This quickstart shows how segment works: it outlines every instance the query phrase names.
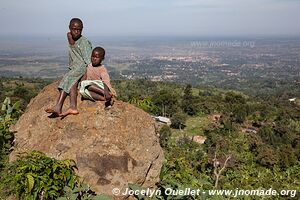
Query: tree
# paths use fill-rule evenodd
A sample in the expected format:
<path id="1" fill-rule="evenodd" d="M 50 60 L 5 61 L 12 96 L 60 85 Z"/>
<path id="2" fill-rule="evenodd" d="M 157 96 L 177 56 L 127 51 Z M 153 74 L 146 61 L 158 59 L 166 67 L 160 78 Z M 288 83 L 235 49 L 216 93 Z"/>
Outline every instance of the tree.
<path id="1" fill-rule="evenodd" d="M 271 145 L 275 145 L 277 139 L 273 129 L 272 126 L 267 124 L 267 125 L 262 126 L 259 130 L 258 133 L 264 142 L 269 144 Z"/>
<path id="2" fill-rule="evenodd" d="M 280 159 L 279 163 L 282 168 L 286 168 L 292 166 L 297 163 L 297 158 L 295 154 L 294 150 L 290 144 L 285 144 L 287 145 L 282 145 L 280 146 L 280 150 L 279 155 Z"/>
<path id="3" fill-rule="evenodd" d="M 279 160 L 277 152 L 273 149 L 273 147 L 269 145 L 264 144 L 260 146 L 259 146 L 257 150 L 258 152 L 257 159 L 258 163 L 259 163 L 264 166 L 271 167 L 278 163 L 278 159 Z"/>
<path id="4" fill-rule="evenodd" d="M 216 150 L 215 153 L 213 161 L 214 170 L 213 171 L 215 178 L 215 183 L 214 188 L 217 188 L 218 187 L 218 183 L 221 175 L 224 170 L 226 169 L 228 161 L 231 159 L 231 155 L 226 155 L 226 159 L 225 159 L 224 163 L 221 164 L 216 157 Z"/>
<path id="5" fill-rule="evenodd" d="M 240 104 L 236 104 L 238 105 L 233 106 L 232 113 L 232 120 L 237 123 L 242 124 L 245 120 L 247 116 L 246 108 L 245 105 Z"/>
<path id="6" fill-rule="evenodd" d="M 182 99 L 182 103 L 181 107 L 183 111 L 189 115 L 194 115 L 198 113 L 200 109 L 199 108 L 199 102 L 200 98 L 193 96 L 192 91 L 192 87 L 189 83 L 184 90 L 184 94 Z"/>
<path id="7" fill-rule="evenodd" d="M 239 94 L 232 92 L 227 92 L 225 97 L 225 101 L 228 103 L 233 104 L 244 104 L 246 103 L 246 99 L 240 94 Z"/>
<path id="8" fill-rule="evenodd" d="M 161 90 L 152 97 L 153 101 L 153 103 L 158 109 L 158 113 L 155 114 L 157 114 L 165 116 L 171 116 L 178 111 L 179 101 L 179 95 L 169 90 Z"/>
<path id="9" fill-rule="evenodd" d="M 175 113 L 171 119 L 171 126 L 174 128 L 180 129 L 180 130 L 185 127 L 185 125 L 187 118 L 186 114 L 181 112 L 176 112 L 178 113 Z"/>
<path id="10" fill-rule="evenodd" d="M 159 138 L 160 144 L 162 147 L 166 147 L 169 139 L 170 139 L 171 134 L 171 130 L 169 126 L 167 125 L 163 125 L 159 131 Z"/>

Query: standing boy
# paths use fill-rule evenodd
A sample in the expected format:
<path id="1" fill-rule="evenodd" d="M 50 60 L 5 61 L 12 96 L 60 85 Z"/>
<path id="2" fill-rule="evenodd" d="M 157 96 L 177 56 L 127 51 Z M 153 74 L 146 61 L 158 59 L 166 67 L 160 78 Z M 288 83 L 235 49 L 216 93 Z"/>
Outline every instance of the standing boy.
<path id="1" fill-rule="evenodd" d="M 59 96 L 56 104 L 53 108 L 49 108 L 45 109 L 46 112 L 51 114 L 52 117 L 57 117 L 61 116 L 63 104 L 68 94 L 70 97 L 70 106 L 66 112 L 69 114 L 73 114 L 75 115 L 79 113 L 77 109 L 77 89 L 78 83 L 81 78 L 86 72 L 86 67 L 90 62 L 92 47 L 91 43 L 82 35 L 83 23 L 79 18 L 74 18 L 70 20 L 69 27 L 70 32 L 67 33 L 67 35 L 69 46 L 69 67 L 70 71 L 65 74 L 58 87 L 59 91 Z"/>

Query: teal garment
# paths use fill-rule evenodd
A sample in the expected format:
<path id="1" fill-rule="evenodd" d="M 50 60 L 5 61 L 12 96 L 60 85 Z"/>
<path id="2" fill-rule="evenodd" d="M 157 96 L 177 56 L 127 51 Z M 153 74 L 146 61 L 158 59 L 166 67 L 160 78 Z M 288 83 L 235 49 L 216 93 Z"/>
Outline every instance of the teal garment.
<path id="1" fill-rule="evenodd" d="M 71 87 L 79 81 L 81 77 L 85 74 L 87 65 L 92 62 L 91 61 L 92 46 L 91 43 L 85 37 L 81 36 L 75 43 L 74 45 L 69 45 L 69 67 L 70 71 L 65 74 L 60 83 L 58 87 L 58 88 L 63 90 L 67 93 L 69 94 L 70 92 Z"/>

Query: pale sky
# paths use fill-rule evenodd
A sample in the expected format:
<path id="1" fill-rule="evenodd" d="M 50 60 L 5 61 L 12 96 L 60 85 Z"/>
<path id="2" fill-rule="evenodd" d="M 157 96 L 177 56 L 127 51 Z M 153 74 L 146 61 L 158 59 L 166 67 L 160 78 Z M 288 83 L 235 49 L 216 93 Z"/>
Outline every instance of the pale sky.
<path id="1" fill-rule="evenodd" d="M 295 36 L 300 35 L 300 0 L 84 0 L 0 0 L 0 36 L 12 35 L 41 36 L 55 36 L 64 35 L 68 28 L 69 20 L 73 17 L 78 17 L 82 19 L 84 23 L 84 35 L 93 36 L 202 36 L 221 36 L 282 35 L 290 35 Z"/>

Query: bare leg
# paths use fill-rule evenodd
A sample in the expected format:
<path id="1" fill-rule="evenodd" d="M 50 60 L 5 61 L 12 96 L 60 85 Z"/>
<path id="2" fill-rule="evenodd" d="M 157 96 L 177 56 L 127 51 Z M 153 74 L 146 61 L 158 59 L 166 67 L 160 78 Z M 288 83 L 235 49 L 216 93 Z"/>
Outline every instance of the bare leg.
<path id="1" fill-rule="evenodd" d="M 70 106 L 67 111 L 64 111 L 66 112 L 60 114 L 61 117 L 65 117 L 70 114 L 75 115 L 79 114 L 79 111 L 77 109 L 77 87 L 78 83 L 79 82 L 75 83 L 72 87 L 70 91 Z"/>
<path id="2" fill-rule="evenodd" d="M 73 110 L 77 110 L 77 94 L 78 96 L 77 90 L 78 82 L 76 82 L 72 87 L 70 91 L 70 108 L 75 109 Z"/>
<path id="3" fill-rule="evenodd" d="M 106 85 L 105 83 L 104 85 L 104 90 L 96 86 L 92 85 L 87 88 L 90 92 L 93 92 L 98 94 L 104 96 L 106 101 L 109 101 L 111 99 L 111 95 L 107 86 Z"/>
<path id="4" fill-rule="evenodd" d="M 104 94 L 104 90 L 96 86 L 92 85 L 91 85 L 87 87 L 88 90 L 92 92 L 96 93 L 103 96 Z"/>
<path id="5" fill-rule="evenodd" d="M 105 100 L 104 96 L 93 91 L 89 91 L 90 93 L 90 94 L 94 100 L 99 101 L 104 101 Z"/>
<path id="6" fill-rule="evenodd" d="M 67 96 L 67 93 L 65 91 L 61 90 L 59 90 L 59 97 L 58 97 L 56 105 L 55 104 L 54 108 L 48 108 L 44 110 L 48 113 L 51 113 L 52 115 L 52 117 L 57 117 L 61 114 L 62 110 L 62 107 L 65 100 Z"/>
<path id="7" fill-rule="evenodd" d="M 106 84 L 104 84 L 104 90 L 96 86 L 92 85 L 87 88 L 88 89 L 90 93 L 93 98 L 93 99 L 103 101 L 103 100 L 105 101 L 105 105 L 106 107 L 111 106 L 114 104 L 114 101 L 110 92 L 109 91 L 109 90 Z"/>

